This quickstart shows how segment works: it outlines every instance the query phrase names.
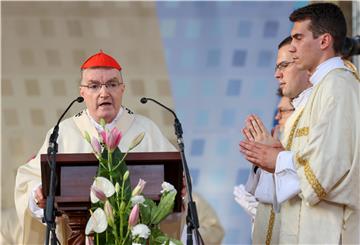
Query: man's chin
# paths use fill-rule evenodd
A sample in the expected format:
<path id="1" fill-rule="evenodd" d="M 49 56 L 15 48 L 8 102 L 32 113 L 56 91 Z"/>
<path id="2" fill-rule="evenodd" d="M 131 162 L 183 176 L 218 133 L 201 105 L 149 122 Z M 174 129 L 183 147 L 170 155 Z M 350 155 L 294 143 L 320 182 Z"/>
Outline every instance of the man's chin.
<path id="1" fill-rule="evenodd" d="M 106 123 L 110 123 L 115 117 L 116 116 L 114 112 L 109 112 L 107 113 L 102 113 L 98 114 L 98 118 L 100 118 L 101 120 L 101 118 L 105 120 Z"/>

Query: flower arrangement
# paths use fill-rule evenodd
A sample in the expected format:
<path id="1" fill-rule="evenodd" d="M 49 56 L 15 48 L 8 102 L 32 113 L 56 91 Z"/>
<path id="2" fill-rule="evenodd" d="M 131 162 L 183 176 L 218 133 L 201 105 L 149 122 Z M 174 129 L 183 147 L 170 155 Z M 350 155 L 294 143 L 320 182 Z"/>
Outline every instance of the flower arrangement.
<path id="1" fill-rule="evenodd" d="M 101 120 L 103 131 L 99 134 L 99 138 L 94 137 L 90 139 L 90 135 L 86 131 L 85 136 L 86 141 L 91 144 L 93 151 L 99 162 L 99 167 L 90 191 L 90 196 L 92 207 L 90 211 L 91 215 L 87 223 L 85 231 L 86 239 L 86 244 L 140 245 L 141 244 L 173 244 L 177 245 L 182 243 L 178 240 L 167 237 L 159 228 L 159 223 L 167 217 L 172 211 L 176 194 L 176 189 L 169 183 L 163 181 L 160 202 L 157 204 L 152 200 L 143 196 L 142 192 L 146 184 L 144 180 L 140 179 L 136 187 L 132 191 L 129 176 L 130 174 L 124 160 L 128 152 L 140 144 L 145 134 L 141 133 L 133 140 L 126 153 L 122 153 L 118 147 L 122 137 L 121 133 L 116 127 L 110 131 L 106 130 L 105 121 Z"/>

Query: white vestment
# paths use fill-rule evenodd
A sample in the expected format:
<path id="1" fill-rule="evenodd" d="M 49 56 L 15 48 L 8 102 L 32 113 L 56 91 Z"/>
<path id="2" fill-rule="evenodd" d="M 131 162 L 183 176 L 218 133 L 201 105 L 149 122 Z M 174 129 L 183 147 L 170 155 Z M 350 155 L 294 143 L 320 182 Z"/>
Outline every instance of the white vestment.
<path id="1" fill-rule="evenodd" d="M 294 163 L 300 183 L 301 192 L 281 205 L 280 220 L 280 225 L 278 233 L 279 243 L 290 244 L 359 244 L 359 206 L 359 175 L 360 153 L 360 83 L 350 71 L 343 68 L 338 68 L 329 71 L 314 87 L 312 93 L 294 130 L 293 142 L 291 150 L 294 154 Z"/>
<path id="2" fill-rule="evenodd" d="M 45 234 L 45 226 L 38 220 L 33 218 L 28 208 L 29 196 L 34 188 L 41 182 L 40 159 L 40 154 L 46 154 L 50 135 L 52 131 L 52 128 L 47 135 L 44 143 L 36 157 L 18 169 L 15 187 L 15 203 L 20 223 L 23 229 L 23 244 L 39 244 L 43 243 Z M 144 132 L 145 136 L 140 144 L 131 151 L 134 152 L 146 152 L 177 151 L 174 147 L 163 135 L 155 123 L 147 118 L 140 115 L 133 114 L 125 109 L 121 114 L 116 122 L 116 126 L 122 133 L 122 138 L 118 146 L 122 152 L 126 152 L 134 138 L 140 133 Z M 58 146 L 58 153 L 91 153 L 92 149 L 89 143 L 85 141 L 84 136 L 85 131 L 89 132 L 91 139 L 93 136 L 99 138 L 98 133 L 86 109 L 78 114 L 71 118 L 67 119 L 60 123 L 59 129 Z M 67 244 L 67 238 L 66 227 L 64 227 L 64 222 L 59 222 L 57 227 L 59 230 L 58 234 L 61 244 Z"/>
<path id="3" fill-rule="evenodd" d="M 276 201 L 274 197 L 274 190 L 275 186 L 274 181 L 273 174 L 261 169 L 258 169 L 262 178 L 266 179 L 263 184 L 264 185 L 272 186 L 270 191 L 267 195 L 273 197 L 266 202 L 259 201 L 259 204 L 257 208 L 256 216 L 254 221 L 253 240 L 253 244 L 278 244 L 279 240 L 278 232 L 280 223 L 279 214 L 274 211 L 273 205 Z M 287 120 L 280 138 L 282 145 L 285 147 L 288 141 L 288 140 L 292 126 L 304 107 L 304 103 L 300 105 L 295 107 L 295 110 Z M 262 186 L 257 186 L 257 190 L 263 188 Z M 305 98 L 307 100 L 308 96 Z"/>

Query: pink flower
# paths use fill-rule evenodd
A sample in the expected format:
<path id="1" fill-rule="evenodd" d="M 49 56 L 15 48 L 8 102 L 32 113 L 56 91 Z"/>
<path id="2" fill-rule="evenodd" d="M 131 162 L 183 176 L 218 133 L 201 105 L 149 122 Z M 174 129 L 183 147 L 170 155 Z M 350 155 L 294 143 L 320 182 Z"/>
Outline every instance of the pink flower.
<path id="1" fill-rule="evenodd" d="M 90 236 L 86 236 L 85 241 L 85 245 L 94 245 L 94 241 L 93 240 Z"/>
<path id="2" fill-rule="evenodd" d="M 129 220 L 128 222 L 129 226 L 133 227 L 134 226 L 137 224 L 139 217 L 139 210 L 140 212 L 139 204 L 137 204 L 132 208 L 131 212 L 129 216 Z"/>
<path id="3" fill-rule="evenodd" d="M 140 179 L 139 180 L 139 181 L 137 185 L 133 190 L 132 192 L 132 196 L 135 196 L 141 194 L 145 186 L 146 182 L 144 180 Z"/>
<path id="4" fill-rule="evenodd" d="M 122 136 L 121 132 L 115 127 L 109 132 L 103 131 L 100 134 L 104 143 L 107 147 L 107 149 L 111 152 L 115 150 L 117 148 Z"/>
<path id="5" fill-rule="evenodd" d="M 91 145 L 93 149 L 95 154 L 98 155 L 102 154 L 101 153 L 101 146 L 99 142 L 96 137 L 93 137 L 91 141 Z"/>
<path id="6" fill-rule="evenodd" d="M 96 197 L 98 199 L 104 202 L 106 199 L 107 201 L 107 198 L 104 192 L 99 188 L 94 185 L 91 186 L 91 191 Z"/>
<path id="7" fill-rule="evenodd" d="M 102 138 L 102 142 L 106 145 L 107 145 L 107 134 L 106 130 L 104 130 L 100 132 L 101 138 Z"/>
<path id="8" fill-rule="evenodd" d="M 92 203 L 96 203 L 100 200 L 104 202 L 105 202 L 107 198 L 112 196 L 115 192 L 115 188 L 111 181 L 103 177 L 96 177 L 91 187 L 90 198 Z"/>

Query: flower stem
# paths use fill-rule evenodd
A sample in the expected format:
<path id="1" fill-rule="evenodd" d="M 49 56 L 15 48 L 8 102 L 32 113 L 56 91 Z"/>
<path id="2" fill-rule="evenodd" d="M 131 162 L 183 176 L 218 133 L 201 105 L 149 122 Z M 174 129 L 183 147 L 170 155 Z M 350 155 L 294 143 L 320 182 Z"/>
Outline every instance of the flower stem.
<path id="1" fill-rule="evenodd" d="M 130 231 L 130 227 L 128 227 L 128 229 L 127 233 L 125 237 L 122 241 L 122 244 L 121 245 L 125 244 L 126 241 L 129 235 Z"/>
<path id="2" fill-rule="evenodd" d="M 126 157 L 128 153 L 129 152 L 126 152 L 123 157 L 118 163 L 112 170 L 115 170 L 119 167 Z"/>
<path id="3" fill-rule="evenodd" d="M 110 180 L 113 184 L 112 171 L 112 153 L 108 148 L 108 168 Z"/>
<path id="4" fill-rule="evenodd" d="M 120 208 L 120 236 L 122 241 L 123 237 L 123 222 L 125 218 L 124 215 L 124 210 L 121 210 Z M 121 194 L 121 202 L 124 202 L 124 198 L 125 186 L 125 181 L 124 177 L 122 181 Z"/>

